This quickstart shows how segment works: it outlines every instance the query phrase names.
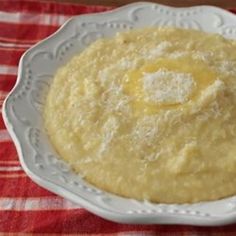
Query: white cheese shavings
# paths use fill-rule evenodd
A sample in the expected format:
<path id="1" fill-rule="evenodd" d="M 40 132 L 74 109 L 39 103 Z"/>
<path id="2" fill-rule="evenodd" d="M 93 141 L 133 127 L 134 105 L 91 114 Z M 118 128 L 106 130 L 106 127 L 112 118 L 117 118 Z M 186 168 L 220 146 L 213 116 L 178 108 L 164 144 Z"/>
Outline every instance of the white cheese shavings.
<path id="1" fill-rule="evenodd" d="M 226 87 L 224 82 L 222 80 L 218 79 L 216 80 L 202 92 L 200 99 L 200 104 L 205 106 L 214 101 L 215 101 L 216 97 L 223 94 L 225 90 Z"/>
<path id="2" fill-rule="evenodd" d="M 157 115 L 153 115 L 151 116 L 145 116 L 141 119 L 138 119 L 136 124 L 132 133 L 132 135 L 135 140 L 135 141 L 148 143 L 152 144 L 151 143 L 156 136 L 158 136 L 159 127 L 158 125 L 158 121 L 159 117 Z"/>
<path id="3" fill-rule="evenodd" d="M 130 60 L 126 58 L 122 58 L 116 65 L 119 69 L 127 70 L 136 68 L 137 66 L 138 60 Z"/>
<path id="4" fill-rule="evenodd" d="M 108 67 L 104 69 L 99 71 L 98 73 L 98 77 L 100 80 L 102 86 L 104 86 L 104 84 L 108 81 L 109 81 L 110 76 L 110 72 L 111 68 L 109 67 Z"/>
<path id="5" fill-rule="evenodd" d="M 221 63 L 219 67 L 218 66 L 218 70 L 222 73 L 223 73 L 227 75 L 235 75 L 236 73 L 236 63 L 232 61 L 228 61 L 227 60 L 220 62 Z"/>
<path id="6" fill-rule="evenodd" d="M 167 41 L 164 41 L 162 42 L 154 48 L 149 49 L 147 50 L 143 50 L 141 53 L 141 55 L 148 59 L 154 59 L 161 56 L 165 54 L 166 50 L 172 46 L 172 43 Z"/>
<path id="7" fill-rule="evenodd" d="M 147 95 L 147 102 L 155 102 L 168 104 L 172 104 L 183 103 L 187 101 L 191 94 L 196 84 L 191 74 L 189 73 L 181 73 L 165 70 L 167 69 L 161 69 L 154 73 L 144 73 L 143 80 L 143 88 Z"/>
<path id="8" fill-rule="evenodd" d="M 202 121 L 205 121 L 211 117 L 212 118 L 216 118 L 220 116 L 222 116 L 222 108 L 219 103 L 219 102 L 224 100 L 226 98 L 224 94 L 225 94 L 225 90 L 226 86 L 222 80 L 217 79 L 203 91 L 202 92 L 196 104 L 197 105 L 191 108 L 194 113 L 198 113 L 197 118 L 198 119 Z"/>
<path id="9" fill-rule="evenodd" d="M 110 142 L 112 141 L 113 137 L 117 131 L 119 127 L 119 123 L 117 119 L 113 116 L 109 118 L 108 119 L 105 123 L 102 128 L 103 132 L 103 140 L 100 147 L 99 152 L 99 154 L 100 158 L 103 153 L 108 150 Z"/>
<path id="10" fill-rule="evenodd" d="M 192 58 L 196 60 L 200 60 L 204 62 L 209 62 L 211 58 L 213 55 L 213 53 L 211 52 L 207 52 L 195 51 L 194 53 L 193 51 Z"/>
<path id="11" fill-rule="evenodd" d="M 126 58 L 122 58 L 117 62 L 113 64 L 110 65 L 110 66 L 103 69 L 99 71 L 98 76 L 98 77 L 100 81 L 102 86 L 104 86 L 107 81 L 111 81 L 115 76 L 113 75 L 118 72 L 116 71 L 123 70 L 128 70 L 137 68 L 138 60 L 131 60 Z"/>
<path id="12" fill-rule="evenodd" d="M 188 52 L 184 51 L 176 51 L 174 52 L 169 54 L 168 57 L 168 58 L 175 59 L 176 59 L 187 56 L 188 54 Z"/>
<path id="13" fill-rule="evenodd" d="M 161 151 L 160 151 L 156 153 L 154 152 L 149 155 L 145 157 L 145 160 L 150 161 L 148 162 L 152 162 L 158 160 L 160 158 L 163 151 L 162 149 Z"/>

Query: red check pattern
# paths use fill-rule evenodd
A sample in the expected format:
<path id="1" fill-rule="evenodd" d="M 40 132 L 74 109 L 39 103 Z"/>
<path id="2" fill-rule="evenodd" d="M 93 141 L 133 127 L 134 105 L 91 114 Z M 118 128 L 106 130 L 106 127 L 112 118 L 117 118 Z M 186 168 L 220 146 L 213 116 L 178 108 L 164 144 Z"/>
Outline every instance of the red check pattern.
<path id="1" fill-rule="evenodd" d="M 32 182 L 23 171 L 19 163 L 17 153 L 9 135 L 5 128 L 1 114 L 0 117 L 0 235 L 160 235 L 228 235 L 236 235 L 236 224 L 229 226 L 213 228 L 208 227 L 176 226 L 151 225 L 147 226 L 141 225 L 132 225 L 112 223 L 94 215 L 74 204 L 40 187 Z M 50 2 L 44 2 L 25 0 L 0 0 L 0 108 L 6 96 L 13 86 L 16 80 L 17 66 L 22 53 L 32 45 L 56 31 L 60 25 L 73 15 L 77 15 L 86 13 L 106 11 L 110 7 L 96 6 L 86 6 L 75 4 L 66 4 Z"/>

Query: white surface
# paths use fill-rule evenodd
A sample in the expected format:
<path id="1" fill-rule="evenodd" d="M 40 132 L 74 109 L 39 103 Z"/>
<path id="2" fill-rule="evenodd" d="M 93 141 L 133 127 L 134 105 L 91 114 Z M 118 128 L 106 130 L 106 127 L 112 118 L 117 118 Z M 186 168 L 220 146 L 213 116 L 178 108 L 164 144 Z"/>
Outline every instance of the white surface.
<path id="1" fill-rule="evenodd" d="M 114 221 L 128 223 L 140 223 L 149 224 L 153 223 L 205 225 L 221 225 L 236 222 L 236 197 L 229 198 L 212 202 L 179 205 L 173 204 L 152 204 L 148 202 L 141 202 L 112 195 L 95 188 L 82 180 L 79 176 L 74 174 L 57 156 L 49 142 L 43 127 L 41 111 L 44 100 L 45 94 L 56 69 L 67 62 L 69 58 L 83 49 L 97 38 L 112 35 L 118 31 L 153 25 L 162 26 L 175 26 L 185 28 L 194 28 L 209 32 L 217 32 L 229 38 L 236 38 L 236 17 L 232 14 L 218 8 L 205 6 L 188 8 L 173 8 L 150 3 L 134 3 L 107 13 L 93 14 L 74 17 L 66 23 L 53 35 L 27 51 L 21 59 L 19 67 L 18 79 L 16 85 L 5 101 L 3 114 L 6 125 L 16 145 L 22 166 L 27 174 L 37 183 L 45 188 L 74 202 L 100 216 Z"/>

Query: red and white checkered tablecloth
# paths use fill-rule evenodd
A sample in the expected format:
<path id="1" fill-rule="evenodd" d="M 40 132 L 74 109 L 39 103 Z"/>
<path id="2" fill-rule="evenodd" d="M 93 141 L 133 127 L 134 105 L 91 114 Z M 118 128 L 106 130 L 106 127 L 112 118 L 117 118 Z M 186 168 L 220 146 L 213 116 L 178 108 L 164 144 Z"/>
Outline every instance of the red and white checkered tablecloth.
<path id="1" fill-rule="evenodd" d="M 15 148 L 8 133 L 5 128 L 1 114 L 0 116 L 0 235 L 90 235 L 166 235 L 195 235 L 224 235 L 222 236 L 236 235 L 236 224 L 223 227 L 205 227 L 183 226 L 146 225 L 137 225 L 119 224 L 107 221 L 90 213 L 84 209 L 40 187 L 32 182 L 26 175 L 21 168 Z M 25 50 L 40 40 L 55 32 L 62 23 L 73 15 L 77 15 L 87 13 L 104 11 L 109 9 L 108 7 L 96 6 L 84 6 L 76 4 L 66 4 L 50 2 L 42 2 L 30 0 L 0 0 L 0 109 L 4 99 L 16 81 L 17 67 L 20 57 Z"/>

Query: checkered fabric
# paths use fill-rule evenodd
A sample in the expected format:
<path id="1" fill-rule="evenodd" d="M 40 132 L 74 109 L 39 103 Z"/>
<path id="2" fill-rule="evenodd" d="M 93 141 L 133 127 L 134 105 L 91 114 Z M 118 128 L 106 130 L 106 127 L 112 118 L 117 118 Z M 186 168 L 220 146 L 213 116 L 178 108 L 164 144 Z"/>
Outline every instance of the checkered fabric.
<path id="1" fill-rule="evenodd" d="M 79 206 L 40 187 L 29 179 L 22 169 L 19 162 L 15 147 L 4 125 L 1 114 L 0 116 L 0 235 L 108 235 L 166 235 L 186 235 L 190 236 L 205 235 L 214 235 L 223 236 L 236 235 L 236 224 L 223 227 L 198 227 L 190 226 L 138 225 L 119 224 L 108 221 L 96 216 Z M 0 108 L 6 96 L 14 85 L 16 80 L 18 63 L 21 56 L 29 47 L 53 33 L 69 18 L 74 15 L 78 15 L 86 13 L 106 11 L 110 9 L 109 7 L 97 6 L 88 6 L 76 4 L 65 4 L 53 2 L 45 2 L 25 0 L 21 1 L 17 0 L 0 0 Z"/>

